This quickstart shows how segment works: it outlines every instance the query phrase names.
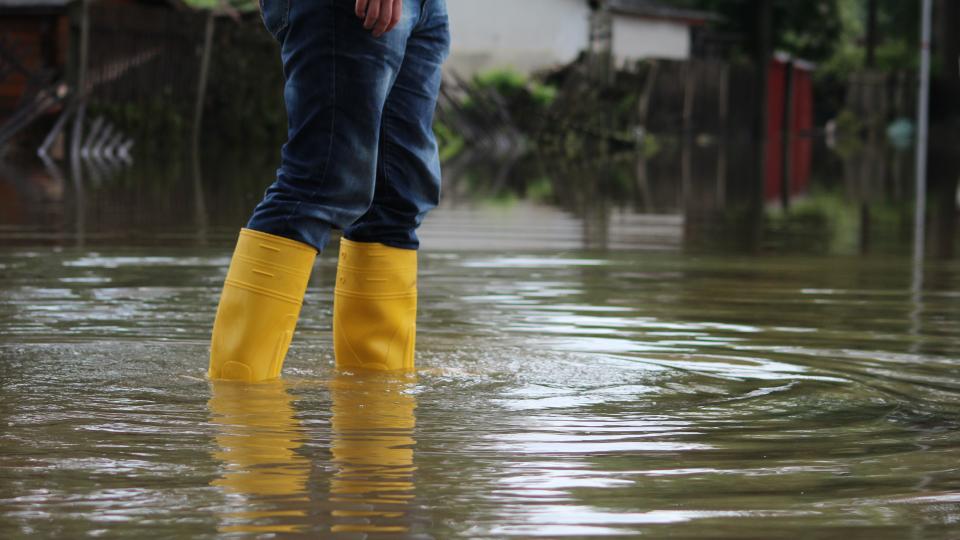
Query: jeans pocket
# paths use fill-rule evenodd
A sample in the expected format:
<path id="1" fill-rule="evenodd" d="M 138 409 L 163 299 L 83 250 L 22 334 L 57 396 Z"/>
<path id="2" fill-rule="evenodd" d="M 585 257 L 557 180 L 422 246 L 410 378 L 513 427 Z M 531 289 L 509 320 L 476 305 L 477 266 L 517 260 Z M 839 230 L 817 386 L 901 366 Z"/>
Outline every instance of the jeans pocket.
<path id="1" fill-rule="evenodd" d="M 261 16 L 265 27 L 272 36 L 281 42 L 289 23 L 290 0 L 259 0 Z"/>

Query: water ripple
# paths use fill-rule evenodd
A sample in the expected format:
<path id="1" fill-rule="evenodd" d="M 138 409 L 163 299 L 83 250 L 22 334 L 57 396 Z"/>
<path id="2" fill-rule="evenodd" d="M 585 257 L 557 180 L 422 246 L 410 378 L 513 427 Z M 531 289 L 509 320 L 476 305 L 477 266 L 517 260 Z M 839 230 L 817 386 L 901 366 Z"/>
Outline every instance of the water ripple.
<path id="1" fill-rule="evenodd" d="M 918 297 L 910 294 L 905 261 L 860 262 L 690 257 L 672 254 L 597 256 L 572 252 L 560 256 L 439 253 L 423 256 L 417 377 L 361 376 L 334 372 L 330 328 L 333 261 L 328 257 L 317 266 L 282 382 L 252 386 L 208 383 L 204 378 L 210 326 L 228 258 L 228 252 L 106 250 L 0 253 L 0 530 L 4 536 L 214 537 L 224 535 L 442 538 L 527 536 L 826 537 L 868 530 L 871 538 L 903 538 L 910 530 L 946 538 L 960 520 L 960 420 L 960 345 L 957 265 L 930 266 L 940 277 Z"/>

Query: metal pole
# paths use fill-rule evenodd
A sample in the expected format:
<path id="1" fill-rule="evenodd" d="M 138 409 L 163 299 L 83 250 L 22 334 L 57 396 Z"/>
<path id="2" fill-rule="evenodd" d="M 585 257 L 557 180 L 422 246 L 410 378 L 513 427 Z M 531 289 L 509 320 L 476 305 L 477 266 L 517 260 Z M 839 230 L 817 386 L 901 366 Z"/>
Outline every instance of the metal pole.
<path id="1" fill-rule="evenodd" d="M 921 54 L 917 116 L 916 168 L 915 221 L 914 257 L 922 260 L 924 253 L 924 235 L 926 191 L 928 126 L 929 106 L 929 82 L 932 0 L 923 0 L 921 23 Z"/>
<path id="2" fill-rule="evenodd" d="M 915 216 L 914 255 L 912 268 L 911 299 L 913 304 L 910 315 L 912 335 L 919 336 L 921 330 L 924 249 L 925 233 L 926 184 L 929 90 L 930 47 L 931 29 L 932 0 L 923 0 L 921 22 L 921 56 L 917 119 Z M 911 350 L 916 353 L 919 349 L 919 340 L 914 340 Z"/>

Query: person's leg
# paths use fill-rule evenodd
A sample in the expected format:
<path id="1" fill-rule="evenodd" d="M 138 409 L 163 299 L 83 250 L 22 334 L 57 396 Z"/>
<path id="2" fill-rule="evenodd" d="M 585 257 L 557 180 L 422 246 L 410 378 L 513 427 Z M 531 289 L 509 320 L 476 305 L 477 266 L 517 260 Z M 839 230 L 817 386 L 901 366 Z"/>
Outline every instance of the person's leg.
<path id="1" fill-rule="evenodd" d="M 417 17 L 417 0 L 408 0 L 401 20 L 393 30 L 378 38 L 372 36 L 355 14 L 353 0 L 263 0 L 264 16 L 269 28 L 272 19 L 281 18 L 286 7 L 288 15 L 286 26 L 275 32 L 282 45 L 281 54 L 285 79 L 284 95 L 288 118 L 288 139 L 281 150 L 281 163 L 276 180 L 267 190 L 263 200 L 256 208 L 248 224 L 248 228 L 293 239 L 323 250 L 331 228 L 344 229 L 356 221 L 370 206 L 374 191 L 382 113 L 389 89 L 393 86 L 404 57 L 407 41 Z"/>
<path id="2" fill-rule="evenodd" d="M 316 253 L 324 248 L 330 228 L 342 228 L 351 224 L 368 209 L 373 196 L 378 139 L 384 103 L 400 67 L 419 10 L 411 6 L 398 26 L 381 38 L 374 38 L 354 13 L 354 0 L 262 0 L 264 22 L 281 44 L 289 127 L 277 176 L 239 238 L 222 293 L 211 340 L 209 377 L 255 381 L 278 377 L 291 340 Z"/>
<path id="3" fill-rule="evenodd" d="M 368 211 L 344 230 L 344 237 L 355 242 L 375 242 L 402 249 L 416 249 L 420 246 L 416 231 L 427 212 L 439 203 L 441 176 L 439 157 L 432 124 L 441 82 L 441 66 L 448 53 L 450 37 L 444 0 L 424 0 L 422 15 L 407 41 L 403 63 L 384 105 L 373 202 Z"/>
<path id="4" fill-rule="evenodd" d="M 415 232 L 426 213 L 438 204 L 440 189 L 440 165 L 432 124 L 441 77 L 441 66 L 449 48 L 449 35 L 444 0 L 425 0 L 418 23 L 408 39 L 403 64 L 385 103 L 377 167 L 377 178 L 373 203 L 368 211 L 345 231 L 341 246 L 334 309 L 334 343 L 337 366 L 342 369 L 411 370 L 414 366 L 414 355 L 417 300 L 416 277 L 418 239 Z"/>

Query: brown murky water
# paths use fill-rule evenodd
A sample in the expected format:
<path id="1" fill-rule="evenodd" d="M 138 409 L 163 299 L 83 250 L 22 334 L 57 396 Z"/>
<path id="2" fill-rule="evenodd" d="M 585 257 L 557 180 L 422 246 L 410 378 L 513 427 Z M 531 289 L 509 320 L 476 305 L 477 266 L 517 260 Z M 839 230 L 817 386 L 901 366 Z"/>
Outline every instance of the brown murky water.
<path id="1" fill-rule="evenodd" d="M 631 535 L 749 538 L 784 536 L 898 538 L 950 537 L 960 528 L 960 266 L 955 262 L 930 262 L 922 295 L 911 295 L 911 265 L 897 257 L 698 256 L 657 252 L 591 253 L 425 251 L 422 256 L 422 301 L 417 376 L 356 376 L 333 371 L 329 330 L 334 259 L 326 255 L 317 268 L 283 381 L 258 385 L 211 383 L 204 379 L 208 333 L 229 254 L 228 248 L 9 249 L 0 253 L 0 424 L 0 531 L 3 537 L 212 536 L 227 533 L 423 537 L 469 537 Z"/>
<path id="2" fill-rule="evenodd" d="M 960 536 L 960 268 L 949 197 L 932 196 L 929 256 L 915 265 L 909 253 L 910 202 L 893 192 L 888 199 L 858 199 L 836 183 L 813 186 L 786 211 L 744 207 L 743 188 L 708 171 L 685 180 L 612 171 L 543 178 L 539 169 L 521 163 L 512 175 L 471 173 L 447 179 L 445 206 L 432 215 L 423 231 L 417 375 L 358 376 L 334 371 L 330 329 L 335 256 L 328 252 L 318 262 L 282 381 L 256 385 L 212 383 L 205 379 L 209 333 L 234 234 L 262 189 L 272 159 L 258 167 L 216 159 L 218 176 L 143 168 L 72 179 L 41 168 L 0 169 L 0 442 L 0 537 L 222 537 L 463 538 L 629 536 L 685 538 L 954 538 Z"/>

